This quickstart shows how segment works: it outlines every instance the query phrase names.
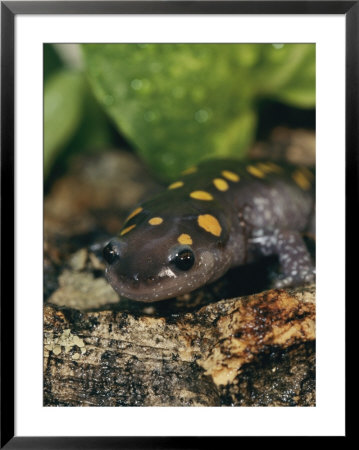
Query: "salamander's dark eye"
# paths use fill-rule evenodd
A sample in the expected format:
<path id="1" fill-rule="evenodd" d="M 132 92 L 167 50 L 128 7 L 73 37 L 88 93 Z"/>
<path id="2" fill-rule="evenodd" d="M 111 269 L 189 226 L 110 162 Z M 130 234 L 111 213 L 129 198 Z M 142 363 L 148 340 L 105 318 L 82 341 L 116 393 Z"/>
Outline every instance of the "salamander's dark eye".
<path id="1" fill-rule="evenodd" d="M 111 241 L 104 247 L 103 252 L 103 256 L 107 263 L 109 264 L 113 264 L 120 256 L 116 248 Z"/>
<path id="2" fill-rule="evenodd" d="M 173 260 L 173 262 L 176 266 L 179 269 L 185 271 L 189 270 L 193 265 L 195 260 L 194 255 L 192 251 L 188 249 L 184 249 L 177 254 Z"/>

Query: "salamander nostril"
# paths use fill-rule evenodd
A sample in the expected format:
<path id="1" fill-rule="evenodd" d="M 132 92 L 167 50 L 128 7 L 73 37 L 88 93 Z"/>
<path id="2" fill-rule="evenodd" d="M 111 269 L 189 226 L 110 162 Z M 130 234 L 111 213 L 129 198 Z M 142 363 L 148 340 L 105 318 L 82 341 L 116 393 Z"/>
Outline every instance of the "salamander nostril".
<path id="1" fill-rule="evenodd" d="M 110 242 L 104 247 L 103 252 L 103 256 L 106 261 L 108 264 L 112 264 L 120 258 L 120 255 L 117 246 L 116 246 L 111 242 Z"/>

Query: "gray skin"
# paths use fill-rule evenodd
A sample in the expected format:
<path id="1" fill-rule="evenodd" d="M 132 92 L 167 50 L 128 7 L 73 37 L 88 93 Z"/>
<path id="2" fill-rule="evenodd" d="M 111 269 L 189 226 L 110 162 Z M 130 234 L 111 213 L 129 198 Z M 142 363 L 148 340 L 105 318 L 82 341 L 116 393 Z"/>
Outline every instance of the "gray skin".
<path id="1" fill-rule="evenodd" d="M 112 264 L 108 264 L 106 271 L 106 278 L 119 295 L 138 301 L 149 302 L 166 299 L 187 293 L 215 280 L 221 276 L 231 267 L 233 258 L 227 248 L 228 238 L 220 241 L 209 233 L 200 232 L 196 218 L 183 216 L 171 222 L 171 226 L 163 233 L 163 227 L 157 226 L 139 226 L 125 236 L 112 239 L 110 244 L 118 256 Z M 173 261 L 178 253 L 184 250 L 191 250 L 194 256 L 194 263 L 190 270 L 180 270 Z M 197 227 L 199 232 L 194 241 L 195 245 L 180 244 L 177 239 L 183 232 L 193 237 L 193 230 Z"/>
<path id="2" fill-rule="evenodd" d="M 150 302 L 167 299 L 190 292 L 221 277 L 229 268 L 254 261 L 266 255 L 278 254 L 282 273 L 274 283 L 275 287 L 293 286 L 313 282 L 315 278 L 315 270 L 301 234 L 313 225 L 314 209 L 314 185 L 308 190 L 296 185 L 291 176 L 296 167 L 287 165 L 281 173 L 266 173 L 262 180 L 247 173 L 246 163 L 227 161 L 209 161 L 199 166 L 195 174 L 179 177 L 185 185 L 178 189 L 164 191 L 152 200 L 142 204 L 142 211 L 125 223 L 124 228 L 135 225 L 131 231 L 110 241 L 104 254 L 107 262 L 106 277 L 118 294 L 137 301 Z M 216 236 L 200 227 L 197 220 L 199 214 L 209 214 L 215 217 L 221 225 L 221 235 Z M 222 193 L 213 184 L 213 179 L 221 176 L 221 170 L 230 170 L 241 175 L 239 182 L 228 181 L 229 189 Z M 193 266 L 187 270 L 181 270 L 176 266 L 175 257 L 183 250 L 190 250 L 194 256 Z M 195 190 L 203 190 L 213 195 L 213 201 L 194 200 L 188 195 Z M 191 237 L 192 245 L 178 243 L 178 237 L 185 233 Z M 153 217 L 161 217 L 164 221 L 159 225 L 149 225 L 148 220 Z"/>

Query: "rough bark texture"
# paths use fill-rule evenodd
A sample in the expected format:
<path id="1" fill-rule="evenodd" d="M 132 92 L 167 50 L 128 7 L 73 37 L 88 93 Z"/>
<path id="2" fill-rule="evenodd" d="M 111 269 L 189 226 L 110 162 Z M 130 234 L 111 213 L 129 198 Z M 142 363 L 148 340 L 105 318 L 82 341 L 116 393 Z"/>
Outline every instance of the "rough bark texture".
<path id="1" fill-rule="evenodd" d="M 78 311 L 49 304 L 45 306 L 44 323 L 45 354 L 44 369 L 44 404 L 68 406 L 234 406 L 313 406 L 315 402 L 314 349 L 315 327 L 315 291 L 313 286 L 304 289 L 267 291 L 263 293 L 209 304 L 194 312 L 159 317 L 112 310 L 82 313 Z"/>

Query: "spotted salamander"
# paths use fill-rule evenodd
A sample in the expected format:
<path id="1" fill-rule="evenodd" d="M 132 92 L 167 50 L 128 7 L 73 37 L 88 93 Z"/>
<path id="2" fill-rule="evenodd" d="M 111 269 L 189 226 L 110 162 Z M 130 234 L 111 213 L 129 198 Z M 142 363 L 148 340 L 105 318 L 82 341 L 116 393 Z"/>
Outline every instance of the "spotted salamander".
<path id="1" fill-rule="evenodd" d="M 108 243 L 103 251 L 106 264 L 106 277 L 117 293 L 130 299 L 147 302 L 162 300 L 187 293 L 219 278 L 231 267 L 253 262 L 266 255 L 278 254 L 281 273 L 274 283 L 275 287 L 293 286 L 313 282 L 315 278 L 315 268 L 303 239 L 303 232 L 315 232 L 315 176 L 313 171 L 303 166 L 293 166 L 264 161 L 210 160 L 187 170 L 165 190 L 152 199 L 137 206 L 127 218 L 119 235 Z"/>

